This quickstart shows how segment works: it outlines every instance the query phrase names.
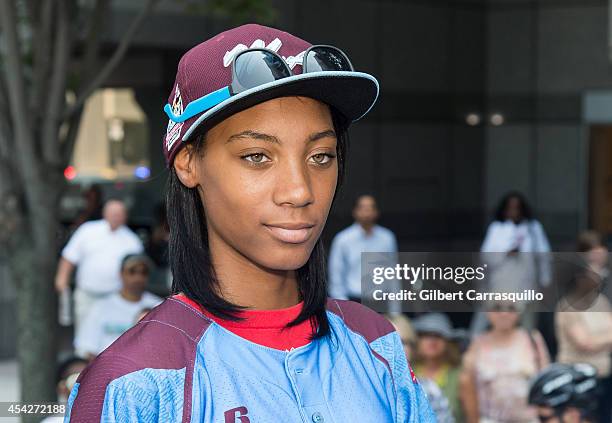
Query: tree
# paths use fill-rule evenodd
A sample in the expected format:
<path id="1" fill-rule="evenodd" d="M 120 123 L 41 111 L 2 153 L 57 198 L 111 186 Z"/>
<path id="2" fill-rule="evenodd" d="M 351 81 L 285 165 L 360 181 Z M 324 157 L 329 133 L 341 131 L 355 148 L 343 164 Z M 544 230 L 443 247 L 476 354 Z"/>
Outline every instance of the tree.
<path id="1" fill-rule="evenodd" d="M 17 345 L 21 385 L 21 399 L 25 402 L 55 401 L 56 329 L 56 296 L 53 286 L 57 255 L 56 234 L 58 230 L 58 215 L 59 201 L 66 187 L 63 171 L 71 159 L 84 105 L 88 97 L 101 86 L 121 61 L 143 21 L 160 0 L 147 0 L 139 11 L 110 56 L 100 69 L 100 36 L 111 7 L 111 0 L 95 0 L 88 8 L 79 0 L 0 0 L 0 253 L 9 264 L 9 274 L 17 289 L 18 299 L 16 320 L 18 337 Z M 250 17 L 257 16 L 269 19 L 271 9 L 265 0 L 229 0 L 225 1 L 212 0 L 207 4 L 216 11 Z M 183 0 L 185 8 L 201 8 L 203 2 Z"/>

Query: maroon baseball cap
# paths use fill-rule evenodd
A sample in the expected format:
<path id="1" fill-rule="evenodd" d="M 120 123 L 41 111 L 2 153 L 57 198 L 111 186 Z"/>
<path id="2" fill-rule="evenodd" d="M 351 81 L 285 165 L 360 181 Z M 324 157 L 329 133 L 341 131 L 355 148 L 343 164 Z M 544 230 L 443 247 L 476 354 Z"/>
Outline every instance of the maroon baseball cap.
<path id="1" fill-rule="evenodd" d="M 302 73 L 302 60 L 305 52 L 311 44 L 284 31 L 255 24 L 248 24 L 224 32 L 192 48 L 180 60 L 174 85 L 165 109 L 170 118 L 163 144 L 164 155 L 168 166 L 172 164 L 174 157 L 186 142 L 209 129 L 231 115 L 273 98 L 289 96 L 303 96 L 316 99 L 334 107 L 351 122 L 358 120 L 370 110 L 376 101 L 379 90 L 377 80 L 369 74 L 353 71 L 327 71 Z M 193 115 L 186 113 L 187 119 L 178 119 L 189 105 L 206 96 L 214 96 L 232 83 L 232 62 L 237 54 L 249 48 L 262 48 L 276 52 L 288 65 L 293 75 L 249 89 L 234 95 L 229 94 L 213 106 Z"/>

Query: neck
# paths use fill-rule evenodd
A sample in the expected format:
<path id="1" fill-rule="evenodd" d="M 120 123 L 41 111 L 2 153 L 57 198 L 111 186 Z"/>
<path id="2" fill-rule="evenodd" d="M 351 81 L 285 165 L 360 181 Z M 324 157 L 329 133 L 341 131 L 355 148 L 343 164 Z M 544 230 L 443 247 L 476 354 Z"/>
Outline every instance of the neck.
<path id="1" fill-rule="evenodd" d="M 374 226 L 374 223 L 359 223 L 359 224 L 364 230 L 367 234 L 369 234 L 371 233 Z"/>
<path id="2" fill-rule="evenodd" d="M 140 291 L 136 292 L 127 290 L 126 288 L 122 288 L 120 292 L 120 294 L 124 299 L 128 301 L 135 302 L 139 301 L 142 297 L 142 292 Z"/>
<path id="3" fill-rule="evenodd" d="M 437 357 L 433 358 L 430 358 L 423 362 L 422 364 L 425 371 L 430 374 L 437 372 L 441 367 L 443 363 L 442 357 Z"/>
<path id="4" fill-rule="evenodd" d="M 491 331 L 491 335 L 492 335 L 494 339 L 498 340 L 506 338 L 513 334 L 516 330 L 516 327 L 506 328 L 497 328 L 493 327 Z"/>
<path id="5" fill-rule="evenodd" d="M 271 310 L 292 307 L 300 302 L 296 272 L 292 270 L 276 270 L 268 269 L 258 265 L 224 243 L 209 236 L 209 242 L 212 262 L 219 285 L 221 296 L 232 303 L 252 309 L 261 310 Z"/>
<path id="6" fill-rule="evenodd" d="M 121 225 L 114 226 L 112 225 L 107 221 L 108 227 L 112 233 L 113 232 L 116 231 Z"/>

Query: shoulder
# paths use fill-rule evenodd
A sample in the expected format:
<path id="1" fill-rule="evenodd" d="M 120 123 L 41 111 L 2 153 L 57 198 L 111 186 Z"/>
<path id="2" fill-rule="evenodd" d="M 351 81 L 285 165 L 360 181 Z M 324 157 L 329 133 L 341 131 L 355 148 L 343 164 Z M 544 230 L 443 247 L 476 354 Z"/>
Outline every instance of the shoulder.
<path id="1" fill-rule="evenodd" d="M 105 227 L 107 225 L 104 219 L 96 219 L 98 220 L 93 220 L 87 221 L 82 223 L 77 230 L 81 230 L 94 229 Z"/>
<path id="2" fill-rule="evenodd" d="M 508 227 L 507 222 L 497 221 L 499 220 L 494 220 L 490 222 L 487 229 L 489 230 L 487 231 L 493 231 L 498 230 L 505 227 Z"/>
<path id="3" fill-rule="evenodd" d="M 122 236 L 131 240 L 141 242 L 140 239 L 136 233 L 131 229 L 127 226 L 123 225 L 120 229 L 121 233 Z"/>
<path id="4" fill-rule="evenodd" d="M 339 242 L 345 242 L 349 240 L 357 234 L 357 233 L 355 225 L 351 225 L 343 229 L 336 234 L 333 240 L 333 243 L 336 244 Z"/>
<path id="5" fill-rule="evenodd" d="M 540 333 L 537 329 L 533 329 L 529 330 L 525 328 L 521 328 L 519 329 L 522 334 L 523 338 L 525 339 L 532 345 L 539 342 L 543 339 Z"/>
<path id="6" fill-rule="evenodd" d="M 599 294 L 593 306 L 594 311 L 599 311 L 608 312 L 612 311 L 612 307 L 610 303 L 610 302 L 605 295 L 601 294 Z"/>
<path id="7" fill-rule="evenodd" d="M 485 346 L 490 343 L 490 338 L 489 334 L 487 332 L 476 335 L 471 342 L 468 348 L 468 351 L 474 353 L 478 352 L 479 350 Z"/>
<path id="8" fill-rule="evenodd" d="M 395 233 L 394 235 L 393 231 L 385 227 L 377 225 L 375 228 L 378 235 L 390 242 L 396 240 Z"/>
<path id="9" fill-rule="evenodd" d="M 536 219 L 532 219 L 527 222 L 529 226 L 535 230 L 542 231 L 543 231 L 543 227 L 541 223 Z"/>
<path id="10" fill-rule="evenodd" d="M 395 332 L 393 325 L 384 317 L 378 313 L 356 302 L 329 298 L 327 302 L 327 310 L 340 318 L 348 329 L 364 337 L 368 343 L 380 338 L 391 333 Z"/>
<path id="11" fill-rule="evenodd" d="M 543 336 L 539 330 L 536 329 L 532 329 L 530 333 L 534 343 L 538 350 L 539 351 L 548 351 L 545 340 L 544 340 Z"/>
<path id="12" fill-rule="evenodd" d="M 327 306 L 328 312 L 341 318 L 348 330 L 359 335 L 366 340 L 369 346 L 371 357 L 380 362 L 385 370 L 385 374 L 390 376 L 385 380 L 393 388 L 397 406 L 397 421 L 436 421 L 432 412 L 426 396 L 406 359 L 400 338 L 392 324 L 383 316 L 368 308 L 356 302 L 332 299 L 328 299 Z"/>
<path id="13" fill-rule="evenodd" d="M 87 221 L 83 223 L 77 228 L 73 234 L 73 236 L 78 235 L 76 236 L 81 236 L 85 235 L 101 230 L 103 227 L 104 220 L 94 220 L 92 221 Z"/>
<path id="14" fill-rule="evenodd" d="M 463 355 L 462 360 L 462 368 L 469 371 L 473 371 L 476 367 L 479 361 L 480 352 L 482 348 L 486 343 L 488 337 L 486 333 L 482 334 L 476 335 Z"/>
<path id="15" fill-rule="evenodd" d="M 186 372 L 190 372 L 196 351 L 197 344 L 212 322 L 199 312 L 188 305 L 170 297 L 154 309 L 103 352 L 80 374 L 75 387 L 76 392 L 71 417 L 76 417 L 76 421 L 99 421 L 104 408 L 107 412 L 109 407 L 118 407 L 127 395 L 131 398 L 148 397 L 148 393 L 162 391 L 170 395 L 182 395 Z"/>
<path id="16" fill-rule="evenodd" d="M 530 233 L 532 237 L 535 237 L 540 239 L 547 243 L 548 242 L 546 233 L 545 229 L 541 223 L 537 220 L 533 219 L 528 222 L 527 227 L 527 228 Z"/>
<path id="17" fill-rule="evenodd" d="M 184 367 L 186 358 L 191 354 L 200 338 L 212 322 L 202 314 L 185 304 L 172 298 L 168 298 L 156 307 L 101 354 L 92 363 L 79 379 L 88 377 L 91 372 L 95 372 L 99 370 L 106 371 L 103 367 L 114 360 L 125 364 L 121 367 L 114 366 L 113 375 L 120 376 L 123 369 L 127 372 L 149 367 L 156 368 L 177 368 Z"/>
<path id="18" fill-rule="evenodd" d="M 209 326 L 211 322 L 203 315 L 182 302 L 169 298 L 153 309 L 139 322 L 126 332 L 94 360 L 79 376 L 77 382 L 95 385 L 107 384 L 113 380 L 132 372 L 148 368 L 163 369 L 179 369 L 185 367 L 193 354 L 198 341 Z"/>
<path id="19" fill-rule="evenodd" d="M 122 301 L 119 293 L 113 293 L 108 296 L 97 301 L 93 305 L 87 315 L 94 315 L 98 316 L 107 314 L 109 310 L 113 310 L 118 306 L 116 305 Z"/>
<path id="20" fill-rule="evenodd" d="M 146 304 L 146 305 L 151 304 L 158 304 L 164 301 L 164 299 L 147 291 L 146 290 L 143 294 L 142 298 L 142 302 Z"/>

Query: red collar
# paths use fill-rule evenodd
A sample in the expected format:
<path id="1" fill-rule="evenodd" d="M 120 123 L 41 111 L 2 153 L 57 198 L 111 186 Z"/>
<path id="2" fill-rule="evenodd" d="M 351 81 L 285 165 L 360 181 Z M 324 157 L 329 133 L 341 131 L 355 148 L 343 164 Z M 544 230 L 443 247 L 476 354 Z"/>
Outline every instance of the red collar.
<path id="1" fill-rule="evenodd" d="M 312 328 L 308 320 L 303 322 L 296 326 L 284 329 L 286 325 L 297 317 L 303 308 L 303 302 L 287 308 L 272 310 L 245 310 L 240 312 L 239 316 L 245 319 L 241 321 L 232 321 L 223 319 L 212 314 L 191 299 L 181 293 L 172 297 L 198 310 L 221 326 L 237 335 L 250 341 L 271 348 L 282 350 L 287 350 L 300 347 L 309 343 L 312 332 Z"/>

